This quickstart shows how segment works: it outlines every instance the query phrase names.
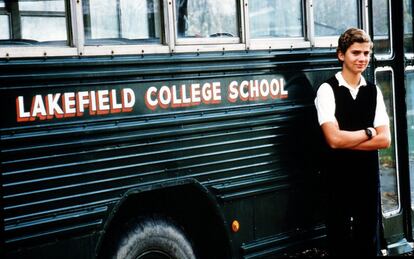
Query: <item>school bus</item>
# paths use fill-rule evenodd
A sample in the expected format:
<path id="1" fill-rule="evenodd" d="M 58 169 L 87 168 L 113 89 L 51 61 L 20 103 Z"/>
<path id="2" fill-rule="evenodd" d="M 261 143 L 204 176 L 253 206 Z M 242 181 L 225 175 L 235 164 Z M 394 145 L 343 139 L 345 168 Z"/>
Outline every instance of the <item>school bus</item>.
<path id="1" fill-rule="evenodd" d="M 317 120 L 314 99 L 318 86 L 340 69 L 335 50 L 339 34 L 350 26 L 362 28 L 369 32 L 375 43 L 371 64 L 364 76 L 381 87 L 392 123 L 392 147 L 380 151 L 383 228 L 383 253 L 393 255 L 411 252 L 413 237 L 413 210 L 411 181 L 414 177 L 414 91 L 413 2 L 382 0 L 288 0 L 282 1 L 260 0 L 0 0 L 1 210 L 1 257 L 8 258 L 273 258 L 316 247 L 324 249 L 326 243 L 324 179 L 320 172 L 323 140 Z"/>

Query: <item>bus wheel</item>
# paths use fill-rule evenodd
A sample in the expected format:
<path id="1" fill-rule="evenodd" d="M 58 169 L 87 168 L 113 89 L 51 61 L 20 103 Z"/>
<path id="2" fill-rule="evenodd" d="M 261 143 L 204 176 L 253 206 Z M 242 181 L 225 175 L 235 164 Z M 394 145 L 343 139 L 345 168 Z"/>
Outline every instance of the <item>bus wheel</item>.
<path id="1" fill-rule="evenodd" d="M 192 246 L 188 239 L 185 236 L 182 230 L 175 224 L 172 221 L 165 218 L 152 218 L 146 218 L 133 224 L 132 227 L 127 230 L 121 239 L 118 247 L 113 257 L 111 258 L 124 259 L 196 259 Z"/>

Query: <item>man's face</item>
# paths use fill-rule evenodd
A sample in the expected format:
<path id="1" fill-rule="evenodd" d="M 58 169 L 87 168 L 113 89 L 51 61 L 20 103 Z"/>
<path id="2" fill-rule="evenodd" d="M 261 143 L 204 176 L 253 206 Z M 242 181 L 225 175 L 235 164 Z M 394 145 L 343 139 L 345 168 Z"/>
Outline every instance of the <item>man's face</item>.
<path id="1" fill-rule="evenodd" d="M 370 59 L 370 55 L 371 49 L 370 43 L 359 43 L 355 42 L 347 49 L 345 55 L 341 52 L 338 53 L 338 57 L 343 63 L 343 68 L 354 74 L 362 73 L 367 67 L 369 63 Z"/>

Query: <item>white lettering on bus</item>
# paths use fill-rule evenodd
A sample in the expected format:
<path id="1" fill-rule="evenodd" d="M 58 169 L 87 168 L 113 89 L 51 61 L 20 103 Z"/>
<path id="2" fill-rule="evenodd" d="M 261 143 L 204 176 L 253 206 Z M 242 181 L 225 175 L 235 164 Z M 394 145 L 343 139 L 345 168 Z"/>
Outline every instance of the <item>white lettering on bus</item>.
<path id="1" fill-rule="evenodd" d="M 158 107 L 163 109 L 181 107 L 194 106 L 198 105 L 202 103 L 207 104 L 220 104 L 222 99 L 221 94 L 221 82 L 207 82 L 200 85 L 199 83 L 195 83 L 188 85 L 183 84 L 177 87 L 176 85 L 168 86 L 164 85 L 159 88 L 152 86 L 148 88 L 145 94 L 145 104 L 149 109 L 154 110 Z"/>
<path id="2" fill-rule="evenodd" d="M 83 116 L 86 109 L 89 109 L 89 115 L 98 115 L 123 112 L 131 112 L 135 104 L 136 100 L 134 91 L 129 88 L 125 88 L 120 91 L 120 96 L 118 96 L 116 89 L 91 91 L 69 92 L 43 95 L 35 95 L 32 99 L 30 107 L 30 110 L 25 110 L 25 103 L 24 96 L 18 96 L 16 99 L 16 103 L 17 121 L 19 122 L 50 119 L 57 118 L 71 117 L 78 116 L 78 117 Z"/>
<path id="3" fill-rule="evenodd" d="M 106 89 L 74 92 L 76 91 L 48 94 L 43 95 L 39 94 L 35 95 L 31 98 L 31 102 L 23 96 L 17 96 L 16 103 L 17 122 L 41 120 L 47 120 L 57 118 L 82 117 L 88 110 L 90 116 L 95 115 L 102 115 L 131 112 L 135 104 L 136 100 L 134 89 L 128 88 L 120 89 Z M 143 97 L 146 107 L 153 111 L 157 109 L 173 109 L 181 107 L 191 107 L 195 106 L 220 104 L 222 101 L 222 91 L 221 86 L 222 82 L 215 81 L 211 82 L 195 82 L 187 84 L 181 84 L 154 86 L 150 86 L 146 91 Z M 274 79 L 235 80 L 230 82 L 227 88 L 227 100 L 231 103 L 239 102 L 262 101 L 285 98 L 288 96 L 288 92 L 285 88 L 285 82 L 283 78 L 272 78 Z"/>
<path id="4" fill-rule="evenodd" d="M 285 83 L 283 78 L 278 79 L 272 79 L 269 84 L 269 81 L 265 79 L 259 80 L 245 80 L 239 83 L 238 81 L 233 81 L 229 84 L 228 95 L 228 101 L 234 103 L 239 99 L 243 101 L 253 101 L 261 99 L 262 100 L 274 99 L 287 98 L 289 92 L 285 88 Z"/>

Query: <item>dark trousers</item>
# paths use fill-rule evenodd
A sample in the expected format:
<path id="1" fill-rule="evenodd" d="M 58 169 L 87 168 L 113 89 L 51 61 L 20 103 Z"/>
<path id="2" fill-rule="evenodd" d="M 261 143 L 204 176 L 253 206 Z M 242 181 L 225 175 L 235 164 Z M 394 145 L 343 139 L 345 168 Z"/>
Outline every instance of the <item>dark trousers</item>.
<path id="1" fill-rule="evenodd" d="M 328 194 L 328 205 L 327 230 L 329 250 L 330 255 L 335 256 L 348 256 L 355 255 L 378 256 L 380 251 L 379 236 L 381 222 L 379 181 L 367 182 L 364 181 L 356 183 L 346 182 L 337 183 L 333 185 Z"/>

